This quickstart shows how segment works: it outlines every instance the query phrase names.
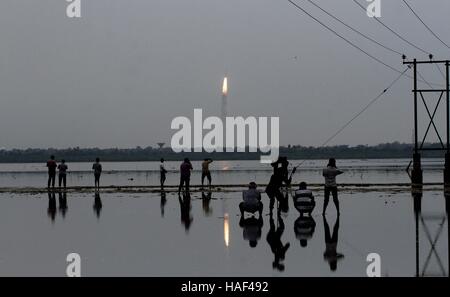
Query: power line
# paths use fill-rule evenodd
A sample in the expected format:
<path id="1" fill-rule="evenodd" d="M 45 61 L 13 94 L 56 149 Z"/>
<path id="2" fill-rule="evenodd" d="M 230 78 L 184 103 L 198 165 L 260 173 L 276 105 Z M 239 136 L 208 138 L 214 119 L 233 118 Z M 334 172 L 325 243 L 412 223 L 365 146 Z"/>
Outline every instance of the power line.
<path id="1" fill-rule="evenodd" d="M 407 0 L 403 0 L 403 1 L 405 4 L 418 19 L 432 35 L 437 39 L 445 46 L 449 49 L 450 49 L 450 46 L 446 43 L 436 34 L 431 29 L 420 17 L 414 10 L 406 1 Z"/>
<path id="2" fill-rule="evenodd" d="M 392 33 L 402 40 L 418 50 L 426 54 L 430 54 L 430 53 L 419 47 L 406 39 L 389 27 L 376 17 L 372 18 L 374 19 L 387 29 Z M 366 8 L 359 3 L 358 1 L 354 0 L 352 0 L 352 1 L 365 11 L 366 11 Z"/>
<path id="3" fill-rule="evenodd" d="M 388 68 L 398 73 L 404 74 L 405 73 L 395 68 L 364 50 L 360 47 L 349 40 L 321 21 L 312 15 L 296 3 L 291 0 L 287 1 L 292 4 L 295 7 L 300 10 L 315 21 L 340 38 L 346 42 L 372 59 Z M 411 78 L 413 78 L 410 76 L 405 74 L 406 77 Z M 433 85 L 437 85 L 439 84 L 435 84 Z M 421 81 L 424 82 L 426 81 Z"/>
<path id="4" fill-rule="evenodd" d="M 369 102 L 363 109 L 356 114 L 344 125 L 335 133 L 324 142 L 321 146 L 322 147 L 326 145 L 332 140 L 346 128 L 357 118 L 373 104 L 387 92 L 406 72 L 410 67 L 409 65 L 404 71 L 400 73 L 400 75 L 393 80 L 383 91 L 370 101 Z"/>
<path id="5" fill-rule="evenodd" d="M 395 78 L 384 90 L 371 100 L 357 113 L 339 129 L 322 143 L 319 147 L 320 148 L 324 147 L 343 131 L 356 119 L 362 114 L 379 99 L 391 89 L 403 75 L 405 75 L 406 71 L 410 69 L 412 65 L 408 65 L 408 66 L 405 70 L 400 73 L 400 75 Z M 296 167 L 298 167 L 302 165 L 306 160 L 301 161 Z"/>
<path id="6" fill-rule="evenodd" d="M 386 49 L 387 50 L 399 55 L 403 55 L 404 54 L 387 46 L 379 42 L 368 36 L 351 26 L 346 23 L 332 14 L 321 7 L 315 3 L 311 0 L 306 0 L 323 12 L 351 30 L 356 33 L 368 40 Z"/>
<path id="7" fill-rule="evenodd" d="M 342 39 L 353 47 L 357 49 L 372 59 L 383 65 L 388 68 L 398 73 L 402 73 L 401 71 L 391 66 L 374 56 L 369 53 L 340 34 L 327 25 L 322 22 L 318 19 L 305 10 L 297 4 L 291 0 L 288 0 L 291 4 L 314 20 L 327 29 L 337 36 Z"/>

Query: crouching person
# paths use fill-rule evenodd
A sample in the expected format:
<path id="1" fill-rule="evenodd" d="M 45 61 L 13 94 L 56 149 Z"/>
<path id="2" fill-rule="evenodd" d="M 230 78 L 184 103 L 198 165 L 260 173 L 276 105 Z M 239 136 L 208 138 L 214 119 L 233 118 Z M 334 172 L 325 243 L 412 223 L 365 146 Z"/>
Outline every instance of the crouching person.
<path id="1" fill-rule="evenodd" d="M 299 189 L 295 191 L 294 202 L 294 207 L 299 211 L 301 216 L 302 216 L 306 213 L 308 213 L 311 217 L 311 214 L 315 206 L 315 200 L 311 190 L 307 189 L 307 185 L 304 181 L 299 184 Z"/>
<path id="2" fill-rule="evenodd" d="M 244 215 L 244 212 L 254 213 L 258 211 L 260 216 L 261 216 L 263 208 L 263 204 L 261 201 L 261 193 L 257 190 L 257 186 L 255 182 L 250 182 L 249 185 L 249 189 L 244 191 L 243 194 L 243 200 L 244 201 L 239 204 L 240 211 L 242 216 Z"/>

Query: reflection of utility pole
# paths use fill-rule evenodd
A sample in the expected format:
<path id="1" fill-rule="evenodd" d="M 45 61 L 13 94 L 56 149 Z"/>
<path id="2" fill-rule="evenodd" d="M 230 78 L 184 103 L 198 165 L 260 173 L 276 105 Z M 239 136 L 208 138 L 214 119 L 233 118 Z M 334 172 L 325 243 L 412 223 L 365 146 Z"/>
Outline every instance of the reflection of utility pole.
<path id="1" fill-rule="evenodd" d="M 421 156 L 420 151 L 438 150 L 436 151 L 445 151 L 445 157 L 444 182 L 446 188 L 450 187 L 450 116 L 449 112 L 450 106 L 450 96 L 449 83 L 450 85 L 449 70 L 450 60 L 434 61 L 431 54 L 429 61 L 418 61 L 415 59 L 412 61 L 404 61 L 402 64 L 413 65 L 414 75 L 414 87 L 413 91 L 414 97 L 414 150 L 413 159 L 412 182 L 414 184 L 422 184 L 423 178 L 422 179 Z M 418 74 L 417 67 L 422 64 L 436 64 L 437 68 L 440 64 L 444 64 L 446 70 L 445 85 L 445 89 L 436 89 L 429 87 L 432 89 L 418 89 L 417 82 L 417 76 Z M 435 122 L 435 115 L 445 93 L 446 109 L 446 138 L 445 145 L 443 140 Z M 418 124 L 418 103 L 419 95 L 429 117 L 429 123 L 421 141 L 419 141 Z M 426 148 L 424 145 L 431 127 L 432 125 L 439 139 L 440 147 Z M 424 97 L 423 93 L 440 93 L 439 98 L 433 110 L 431 111 Z"/>
<path id="2" fill-rule="evenodd" d="M 450 210 L 450 193 L 447 192 L 445 196 L 446 209 L 447 221 L 447 238 L 448 240 L 447 244 L 448 256 L 448 274 L 450 277 L 450 216 L 449 218 Z"/>
<path id="3" fill-rule="evenodd" d="M 415 229 L 416 259 L 416 277 L 419 277 L 419 261 L 420 263 L 419 250 L 420 247 L 419 242 L 419 217 L 421 213 L 421 211 L 422 189 L 414 189 L 413 187 L 412 193 L 413 199 L 413 203 L 415 219 Z"/>
<path id="4" fill-rule="evenodd" d="M 436 246 L 441 235 L 445 221 L 448 220 L 449 197 L 445 196 L 446 209 L 447 211 L 446 216 L 430 214 L 427 215 L 422 213 L 421 203 L 422 201 L 422 190 L 414 187 L 412 192 L 414 209 L 415 221 L 415 229 L 416 251 L 415 259 L 416 263 L 415 268 L 416 269 L 415 276 L 417 277 L 430 276 L 429 272 L 427 271 L 432 257 L 434 256 L 440 269 L 439 276 L 446 276 L 445 268 L 437 251 Z M 422 266 L 422 271 L 420 271 L 421 264 L 420 261 L 420 232 L 421 228 L 430 246 L 428 254 Z M 433 238 L 427 223 L 431 221 L 439 221 L 437 231 Z M 450 240 L 448 237 L 448 244 L 450 244 Z M 448 250 L 449 258 L 450 256 L 450 251 Z M 449 260 L 449 270 L 450 268 L 450 258 Z M 447 226 L 449 225 L 447 221 Z"/>

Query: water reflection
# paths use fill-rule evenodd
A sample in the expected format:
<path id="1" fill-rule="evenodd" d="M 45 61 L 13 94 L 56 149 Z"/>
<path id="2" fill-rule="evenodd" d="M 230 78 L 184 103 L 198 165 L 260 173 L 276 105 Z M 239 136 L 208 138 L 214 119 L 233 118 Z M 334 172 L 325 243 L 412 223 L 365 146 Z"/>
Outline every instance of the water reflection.
<path id="1" fill-rule="evenodd" d="M 55 192 L 53 191 L 48 191 L 48 204 L 47 213 L 53 223 L 55 220 L 57 208 L 56 203 L 56 199 Z"/>
<path id="2" fill-rule="evenodd" d="M 68 208 L 67 201 L 67 194 L 64 190 L 64 192 L 59 191 L 58 194 L 59 207 L 59 211 L 64 219 L 65 217 L 65 216 L 67 212 Z"/>
<path id="3" fill-rule="evenodd" d="M 280 196 L 279 205 L 279 210 L 285 213 L 288 213 L 289 211 L 289 192 L 287 189 L 286 192 L 281 194 Z"/>
<path id="4" fill-rule="evenodd" d="M 180 204 L 181 222 L 184 226 L 187 233 L 193 221 L 193 219 L 191 215 L 191 200 L 190 193 L 187 191 L 183 191 L 182 198 L 180 194 L 178 194 L 178 199 Z"/>
<path id="5" fill-rule="evenodd" d="M 94 201 L 93 208 L 94 212 L 98 219 L 100 216 L 102 208 L 102 201 L 100 196 L 100 192 L 99 191 L 95 191 L 94 197 Z"/>
<path id="6" fill-rule="evenodd" d="M 327 216 L 323 216 L 323 220 L 325 237 L 325 244 L 326 248 L 324 254 L 323 253 L 324 259 L 328 262 L 331 271 L 337 271 L 337 264 L 339 260 L 340 260 L 345 256 L 342 254 L 337 252 L 338 239 L 339 227 L 339 216 L 337 216 L 333 229 L 333 233 L 331 235 L 329 226 L 326 217 Z"/>
<path id="7" fill-rule="evenodd" d="M 258 216 L 258 220 L 253 214 L 251 217 L 247 218 L 243 215 L 242 214 L 239 222 L 239 226 L 244 229 L 243 230 L 243 239 L 249 241 L 249 245 L 253 248 L 257 246 L 258 241 L 261 237 L 262 233 L 263 221 L 263 219 L 261 215 Z"/>
<path id="8" fill-rule="evenodd" d="M 167 204 L 166 194 L 164 190 L 161 190 L 160 194 L 161 198 L 160 199 L 160 203 L 161 217 L 164 217 L 165 208 L 166 202 Z"/>
<path id="9" fill-rule="evenodd" d="M 270 229 L 267 235 L 267 241 L 270 246 L 271 250 L 274 255 L 274 260 L 272 263 L 272 268 L 280 271 L 284 271 L 285 266 L 282 262 L 285 258 L 286 253 L 290 246 L 290 243 L 283 244 L 281 240 L 282 235 L 284 231 L 285 227 L 283 220 L 281 217 L 279 212 L 277 211 L 277 227 L 274 221 L 272 211 L 270 214 Z"/>
<path id="10" fill-rule="evenodd" d="M 309 216 L 304 216 L 300 215 L 296 220 L 294 224 L 294 230 L 296 237 L 300 242 L 301 247 L 306 247 L 308 242 L 313 236 L 315 231 L 316 223 L 313 217 Z"/>
<path id="11" fill-rule="evenodd" d="M 450 227 L 448 222 L 449 198 L 448 193 L 444 192 L 445 202 L 446 214 L 432 213 L 422 213 L 422 199 L 423 193 L 421 187 L 413 187 L 412 190 L 415 224 L 416 254 L 416 277 L 433 276 L 448 276 L 445 269 L 444 264 L 438 251 L 436 248 L 447 219 L 447 229 Z M 427 252 L 427 256 L 423 259 L 421 259 L 420 247 L 421 239 L 420 233 L 425 234 L 425 238 L 427 242 L 422 248 Z M 430 272 L 430 264 L 433 258 L 439 268 L 439 272 Z M 449 249 L 450 245 L 447 246 L 448 258 L 448 267 L 450 267 L 450 251 Z M 436 231 L 431 233 L 431 226 L 436 225 L 438 226 Z M 448 244 L 450 244 L 449 234 L 449 230 L 447 230 Z"/>
<path id="12" fill-rule="evenodd" d="M 204 192 L 206 191 L 202 191 L 202 206 L 205 216 L 211 216 L 212 212 L 212 209 L 210 205 L 211 200 L 212 196 L 212 192 L 210 191 Z"/>
<path id="13" fill-rule="evenodd" d="M 229 229 L 229 217 L 228 213 L 225 213 L 224 216 L 224 238 L 225 246 L 228 247 L 229 247 L 230 238 Z"/>

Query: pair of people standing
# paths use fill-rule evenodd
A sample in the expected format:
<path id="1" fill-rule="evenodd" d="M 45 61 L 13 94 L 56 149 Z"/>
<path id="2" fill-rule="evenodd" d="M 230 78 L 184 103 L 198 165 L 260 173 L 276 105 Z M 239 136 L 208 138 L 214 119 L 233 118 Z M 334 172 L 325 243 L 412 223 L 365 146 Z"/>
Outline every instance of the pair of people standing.
<path id="1" fill-rule="evenodd" d="M 53 154 L 48 161 L 46 165 L 48 169 L 48 189 L 50 186 L 55 187 L 56 173 L 57 168 L 58 170 L 58 178 L 59 182 L 58 184 L 61 189 L 62 184 L 64 188 L 66 188 L 67 182 L 67 174 L 68 166 L 63 158 L 59 166 L 55 160 L 55 156 Z M 91 168 L 94 170 L 95 186 L 97 189 L 100 185 L 100 178 L 102 170 L 102 166 L 100 163 L 100 159 L 96 157 L 96 161 Z"/>
<path id="2" fill-rule="evenodd" d="M 55 156 L 52 155 L 50 158 L 47 162 L 46 166 L 48 167 L 48 188 L 50 188 L 50 186 L 55 187 L 56 173 L 57 168 L 58 170 L 58 179 L 59 183 L 58 184 L 61 189 L 61 185 L 63 185 L 65 189 L 66 187 L 66 183 L 68 166 L 65 163 L 65 159 L 61 160 L 61 164 L 58 165 L 56 161 L 55 160 Z"/>
<path id="3" fill-rule="evenodd" d="M 188 158 L 185 158 L 183 162 L 180 166 L 180 177 L 179 192 L 181 192 L 181 188 L 184 187 L 186 191 L 189 191 L 190 181 L 191 170 L 193 170 L 192 164 Z M 201 180 L 202 188 L 204 187 L 204 183 L 205 177 L 208 182 L 208 186 L 211 187 L 211 174 L 209 169 L 209 165 L 214 161 L 210 158 L 206 158 L 202 163 L 202 175 Z M 166 175 L 167 171 L 164 164 L 165 161 L 162 157 L 160 160 L 160 184 L 161 190 L 164 190 L 164 184 L 166 180 Z"/>

